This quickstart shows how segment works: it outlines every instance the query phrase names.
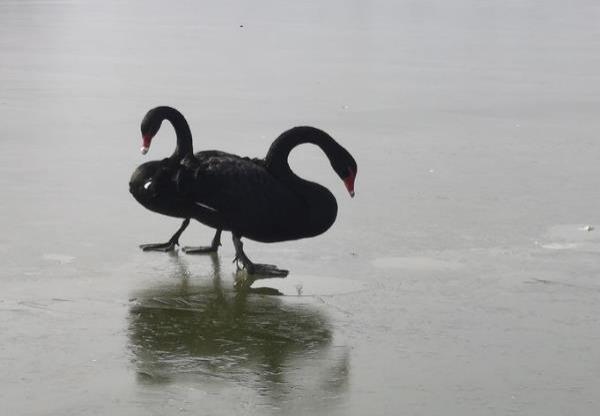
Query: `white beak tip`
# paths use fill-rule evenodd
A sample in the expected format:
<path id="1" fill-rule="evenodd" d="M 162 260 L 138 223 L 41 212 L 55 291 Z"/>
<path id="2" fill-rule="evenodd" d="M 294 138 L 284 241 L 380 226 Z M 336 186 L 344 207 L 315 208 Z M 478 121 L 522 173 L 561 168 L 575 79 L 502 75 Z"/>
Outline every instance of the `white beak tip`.
<path id="1" fill-rule="evenodd" d="M 143 155 L 144 155 L 148 152 L 149 148 L 147 147 L 142 147 L 141 150 L 140 150 Z"/>

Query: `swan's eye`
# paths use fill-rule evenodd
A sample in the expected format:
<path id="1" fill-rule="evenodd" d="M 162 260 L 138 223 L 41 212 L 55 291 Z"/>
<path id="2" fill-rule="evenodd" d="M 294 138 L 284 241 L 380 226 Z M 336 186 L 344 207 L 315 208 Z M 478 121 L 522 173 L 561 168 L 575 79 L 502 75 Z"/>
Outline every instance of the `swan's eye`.
<path id="1" fill-rule="evenodd" d="M 152 180 L 151 180 L 147 182 L 146 182 L 143 187 L 147 190 L 150 186 L 152 184 Z"/>

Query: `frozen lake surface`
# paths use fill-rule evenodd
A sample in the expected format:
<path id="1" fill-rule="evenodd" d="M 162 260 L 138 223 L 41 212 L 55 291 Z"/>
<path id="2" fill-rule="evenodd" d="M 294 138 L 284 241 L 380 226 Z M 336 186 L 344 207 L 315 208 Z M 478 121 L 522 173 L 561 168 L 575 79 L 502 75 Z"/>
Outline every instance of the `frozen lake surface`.
<path id="1" fill-rule="evenodd" d="M 595 1 L 434 1 L 225 2 L 91 1 L 0 1 L 0 385 L 0 413 L 8 415 L 177 415 L 185 414 L 302 415 L 591 415 L 600 412 L 600 194 L 597 187 L 600 176 L 600 5 Z M 141 118 L 149 108 L 163 103 L 181 109 L 191 125 L 196 150 L 219 149 L 253 157 L 264 155 L 275 136 L 294 125 L 311 124 L 327 131 L 354 154 L 360 168 L 352 201 L 320 151 L 307 145 L 293 151 L 291 165 L 301 175 L 326 185 L 338 197 L 338 221 L 326 234 L 313 239 L 277 244 L 245 243 L 249 257 L 291 270 L 288 279 L 258 282 L 284 295 L 236 293 L 233 248 L 227 233 L 218 257 L 141 252 L 137 244 L 167 240 L 181 221 L 145 211 L 128 193 L 129 174 L 144 161 L 169 156 L 175 144 L 173 130 L 165 123 L 147 156 L 139 155 Z M 208 244 L 213 231 L 194 222 L 181 239 L 186 245 Z"/>

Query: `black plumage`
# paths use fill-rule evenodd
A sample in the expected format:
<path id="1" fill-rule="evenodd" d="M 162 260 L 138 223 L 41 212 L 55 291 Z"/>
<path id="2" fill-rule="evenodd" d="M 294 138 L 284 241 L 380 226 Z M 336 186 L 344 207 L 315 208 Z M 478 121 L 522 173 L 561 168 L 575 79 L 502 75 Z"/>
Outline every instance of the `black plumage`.
<path id="1" fill-rule="evenodd" d="M 320 147 L 327 156 L 334 170 L 343 181 L 352 196 L 357 168 L 356 162 L 349 152 L 326 133 L 313 127 L 295 127 L 285 132 L 274 141 L 264 159 L 252 159 L 214 150 L 193 153 L 191 136 L 187 123 L 180 113 L 169 107 L 159 107 L 150 111 L 142 124 L 144 143 L 143 151 L 147 150 L 163 119 L 169 119 L 177 132 L 177 146 L 175 152 L 167 160 L 144 163 L 133 174 L 130 183 L 131 194 L 145 207 L 158 213 L 186 219 L 169 244 L 147 245 L 154 249 L 172 249 L 191 218 L 216 229 L 220 237 L 220 230 L 232 231 L 237 258 L 251 274 L 285 275 L 288 271 L 279 270 L 274 266 L 254 264 L 244 255 L 240 238 L 244 237 L 261 242 L 276 242 L 311 237 L 322 234 L 334 223 L 337 213 L 337 203 L 332 193 L 323 186 L 300 178 L 292 172 L 287 161 L 290 150 L 302 143 L 311 143 Z M 212 250 L 218 247 L 213 239 Z"/>

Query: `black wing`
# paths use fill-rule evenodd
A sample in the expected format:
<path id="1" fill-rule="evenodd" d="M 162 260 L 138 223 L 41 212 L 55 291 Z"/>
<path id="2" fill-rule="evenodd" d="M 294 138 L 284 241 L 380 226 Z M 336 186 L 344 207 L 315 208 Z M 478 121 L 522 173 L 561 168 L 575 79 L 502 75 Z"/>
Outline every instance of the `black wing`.
<path id="1" fill-rule="evenodd" d="M 297 228 L 299 219 L 304 217 L 302 199 L 286 187 L 268 172 L 261 159 L 242 158 L 236 155 L 218 151 L 204 151 L 197 153 L 193 159 L 188 158 L 181 163 L 184 170 L 179 177 L 179 186 L 182 192 L 201 208 L 218 213 L 224 229 L 228 229 L 258 241 L 280 241 L 282 236 L 289 235 L 289 228 Z"/>

